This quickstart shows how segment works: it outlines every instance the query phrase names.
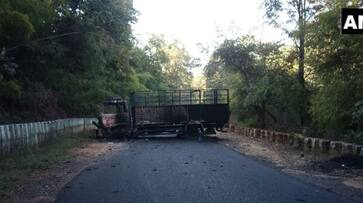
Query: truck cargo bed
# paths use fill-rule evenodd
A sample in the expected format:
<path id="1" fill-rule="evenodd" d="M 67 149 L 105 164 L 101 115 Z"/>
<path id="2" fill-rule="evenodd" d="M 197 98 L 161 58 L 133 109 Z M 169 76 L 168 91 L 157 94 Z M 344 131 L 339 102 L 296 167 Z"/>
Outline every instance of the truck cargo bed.
<path id="1" fill-rule="evenodd" d="M 132 103 L 133 125 L 137 128 L 152 128 L 166 126 L 170 127 L 184 125 L 191 121 L 197 121 L 206 126 L 213 127 L 222 127 L 229 121 L 229 94 L 228 89 L 213 89 L 211 90 L 180 90 L 164 91 L 142 92 L 137 92 L 132 95 Z"/>

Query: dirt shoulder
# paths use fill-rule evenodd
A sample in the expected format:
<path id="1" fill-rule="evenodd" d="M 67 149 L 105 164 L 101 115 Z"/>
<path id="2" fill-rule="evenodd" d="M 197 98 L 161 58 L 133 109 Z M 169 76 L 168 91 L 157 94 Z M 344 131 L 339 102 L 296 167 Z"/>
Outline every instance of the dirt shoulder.
<path id="1" fill-rule="evenodd" d="M 223 144 L 246 155 L 271 163 L 280 168 L 285 172 L 312 183 L 321 186 L 327 190 L 338 193 L 343 193 L 359 201 L 363 201 L 363 159 L 351 156 L 335 157 L 331 155 L 308 152 L 292 148 L 292 147 L 266 141 L 266 140 L 244 136 L 233 133 L 219 133 L 217 137 L 222 138 Z"/>
<path id="2" fill-rule="evenodd" d="M 63 187 L 67 187 L 67 183 L 69 182 L 82 171 L 101 160 L 105 160 L 113 154 L 118 153 L 127 147 L 127 144 L 123 143 L 111 142 L 97 140 L 88 138 L 81 141 L 77 141 L 70 146 L 60 149 L 62 151 L 54 152 L 53 151 L 58 149 L 50 149 L 49 154 L 55 153 L 57 157 L 57 153 L 65 153 L 65 155 L 59 158 L 47 157 L 46 161 L 43 159 L 39 162 L 53 162 L 45 165 L 47 167 L 34 168 L 34 164 L 28 167 L 18 167 L 16 174 L 18 178 L 14 178 L 14 173 L 7 174 L 8 177 L 14 181 L 7 183 L 6 188 L 1 191 L 0 202 L 54 202 L 56 195 Z M 39 156 L 36 151 L 35 156 Z M 8 178 L 3 175 L 3 179 Z M 48 145 L 52 145 L 55 143 L 51 143 Z"/>

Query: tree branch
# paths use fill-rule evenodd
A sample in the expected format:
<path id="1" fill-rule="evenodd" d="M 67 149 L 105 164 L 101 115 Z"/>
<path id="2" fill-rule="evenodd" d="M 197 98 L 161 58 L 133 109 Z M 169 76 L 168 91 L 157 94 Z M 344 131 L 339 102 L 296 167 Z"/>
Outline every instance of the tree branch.
<path id="1" fill-rule="evenodd" d="M 67 36 L 81 34 L 84 32 L 68 32 L 70 33 L 66 33 L 50 36 L 34 40 L 18 45 L 15 46 L 10 48 L 6 49 L 7 51 L 11 51 L 23 46 L 24 46 L 31 43 L 35 43 L 43 41 L 55 39 Z"/>

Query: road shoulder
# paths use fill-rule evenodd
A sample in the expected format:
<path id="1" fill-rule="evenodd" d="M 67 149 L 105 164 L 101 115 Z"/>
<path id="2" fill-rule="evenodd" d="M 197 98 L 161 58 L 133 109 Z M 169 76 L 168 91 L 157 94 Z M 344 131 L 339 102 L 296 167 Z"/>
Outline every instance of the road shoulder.
<path id="1" fill-rule="evenodd" d="M 67 187 L 67 183 L 69 182 L 82 171 L 86 170 L 99 161 L 105 160 L 111 157 L 113 153 L 118 153 L 127 147 L 127 144 L 119 142 L 113 142 L 91 139 L 87 139 L 69 148 L 65 149 L 64 153 L 68 155 L 54 161 L 55 162 L 46 167 L 34 168 L 34 166 L 25 167 L 17 173 L 22 174 L 17 177 L 18 178 L 10 177 L 15 180 L 8 186 L 7 190 L 3 190 L 0 198 L 1 202 L 54 202 L 57 194 L 62 188 Z"/>
<path id="2" fill-rule="evenodd" d="M 333 192 L 363 202 L 363 169 L 358 167 L 349 167 L 349 162 L 353 162 L 347 158 L 335 158 L 335 159 L 328 155 L 312 153 L 295 149 L 294 148 L 274 143 L 270 143 L 264 140 L 256 138 L 248 137 L 229 132 L 230 133 L 219 133 L 217 136 L 223 140 L 222 143 L 226 146 L 245 155 L 270 163 L 274 166 L 279 168 L 286 173 L 304 181 L 318 186 L 330 192 Z"/>

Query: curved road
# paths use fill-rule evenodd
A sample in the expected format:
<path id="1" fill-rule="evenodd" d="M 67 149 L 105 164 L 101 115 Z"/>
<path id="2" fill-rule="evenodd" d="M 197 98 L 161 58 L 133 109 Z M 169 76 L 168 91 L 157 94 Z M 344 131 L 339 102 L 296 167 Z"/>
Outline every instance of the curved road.
<path id="1" fill-rule="evenodd" d="M 190 202 L 319 202 L 354 202 L 340 196 L 294 178 L 267 164 L 242 155 L 214 141 L 206 141 L 200 142 L 192 140 L 181 140 L 173 138 L 167 139 L 151 139 L 135 140 L 128 143 L 128 149 L 120 152 L 109 159 L 101 162 L 84 171 L 78 176 L 65 188 L 58 195 L 57 202 Z"/>

